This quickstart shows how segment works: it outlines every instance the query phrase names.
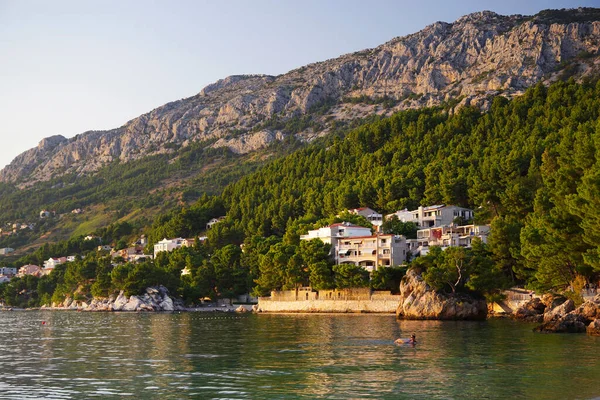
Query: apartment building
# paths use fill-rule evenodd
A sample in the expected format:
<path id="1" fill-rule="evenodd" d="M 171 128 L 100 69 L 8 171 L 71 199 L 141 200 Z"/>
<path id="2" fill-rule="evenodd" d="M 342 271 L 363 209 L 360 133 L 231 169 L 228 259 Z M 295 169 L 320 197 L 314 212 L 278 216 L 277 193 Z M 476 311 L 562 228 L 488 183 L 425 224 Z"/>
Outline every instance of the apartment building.
<path id="1" fill-rule="evenodd" d="M 389 267 L 403 264 L 406 260 L 407 251 L 406 244 L 406 240 L 402 235 L 383 234 L 358 237 L 351 237 L 340 239 L 335 248 L 335 264 L 344 264 L 349 263 L 361 266 L 370 271 L 376 270 L 380 267 Z"/>

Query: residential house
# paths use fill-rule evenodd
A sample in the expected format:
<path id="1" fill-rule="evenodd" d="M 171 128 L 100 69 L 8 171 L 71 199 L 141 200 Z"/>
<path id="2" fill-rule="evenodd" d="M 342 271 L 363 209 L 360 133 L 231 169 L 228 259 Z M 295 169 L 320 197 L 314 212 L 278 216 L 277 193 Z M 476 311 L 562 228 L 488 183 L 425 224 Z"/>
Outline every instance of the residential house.
<path id="1" fill-rule="evenodd" d="M 383 215 L 372 209 L 368 207 L 360 207 L 362 208 L 350 209 L 348 211 L 349 213 L 363 216 L 375 227 L 377 231 L 380 231 L 380 227 L 382 226 L 383 222 Z"/>
<path id="2" fill-rule="evenodd" d="M 0 275 L 11 276 L 13 276 L 17 274 L 17 270 L 16 268 L 6 267 L 0 267 Z"/>
<path id="3" fill-rule="evenodd" d="M 112 247 L 109 245 L 101 245 L 97 247 L 97 251 L 112 251 Z"/>
<path id="4" fill-rule="evenodd" d="M 28 264 L 30 265 L 25 265 L 20 268 L 19 269 L 17 275 L 18 277 L 22 277 L 26 275 L 41 276 L 42 274 L 42 270 L 39 266 Z"/>
<path id="5" fill-rule="evenodd" d="M 0 274 L 0 284 L 6 283 L 10 281 L 11 279 L 12 278 L 6 275 Z"/>
<path id="6" fill-rule="evenodd" d="M 44 268 L 43 266 L 44 270 L 48 272 L 54 269 L 55 267 L 68 261 L 67 257 L 53 258 L 52 257 L 43 262 Z M 69 257 L 73 257 L 72 259 L 74 262 L 74 255 Z"/>
<path id="7" fill-rule="evenodd" d="M 101 240 L 101 238 L 97 236 L 93 235 L 88 235 L 83 239 L 86 241 L 97 240 Z"/>
<path id="8" fill-rule="evenodd" d="M 139 239 L 133 244 L 135 245 L 142 246 L 146 246 L 147 244 L 147 239 L 145 235 L 141 235 Z"/>
<path id="9" fill-rule="evenodd" d="M 216 224 L 222 221 L 226 218 L 225 216 L 221 216 L 217 218 L 212 218 L 206 225 L 206 230 L 210 229 Z"/>
<path id="10" fill-rule="evenodd" d="M 144 247 L 138 245 L 130 247 L 111 253 L 111 257 L 122 257 L 125 261 L 130 262 L 134 262 L 147 259 L 152 259 L 152 255 L 148 255 L 144 254 Z"/>
<path id="11" fill-rule="evenodd" d="M 1 248 L 0 251 L 0 255 L 7 255 L 15 251 L 13 250 L 15 249 L 8 247 L 6 248 Z"/>
<path id="12" fill-rule="evenodd" d="M 406 260 L 407 251 L 406 246 L 406 240 L 402 235 L 385 234 L 380 235 L 372 235 L 360 237 L 351 237 L 340 239 L 335 247 L 335 264 L 352 264 L 363 267 L 370 271 L 376 270 L 380 267 L 388 267 L 403 264 Z"/>
<path id="13" fill-rule="evenodd" d="M 422 229 L 417 231 L 416 248 L 413 254 L 418 254 L 423 255 L 427 254 L 429 246 L 439 246 L 443 248 L 452 247 L 464 247 L 471 248 L 473 238 L 478 237 L 483 243 L 487 243 L 488 236 L 490 231 L 490 227 L 486 225 L 472 225 L 454 226 L 445 226 Z"/>
<path id="14" fill-rule="evenodd" d="M 395 215 L 401 222 L 413 222 L 420 228 L 426 228 L 444 226 L 453 224 L 455 219 L 460 217 L 464 220 L 469 220 L 473 219 L 473 210 L 466 208 L 456 206 L 436 205 L 424 207 L 420 206 L 417 210 L 410 211 L 406 209 L 398 211 L 392 214 L 386 215 L 386 219 L 388 219 Z"/>
<path id="15" fill-rule="evenodd" d="M 301 235 L 300 240 L 306 240 L 319 239 L 325 243 L 331 244 L 332 250 L 334 249 L 340 239 L 352 237 L 366 236 L 370 236 L 372 233 L 370 228 L 355 225 L 347 222 L 337 223 L 314 230 L 309 230 L 307 235 Z"/>
<path id="16" fill-rule="evenodd" d="M 186 240 L 182 238 L 168 239 L 165 238 L 154 245 L 154 258 L 160 252 L 164 251 L 169 252 L 175 249 L 179 248 L 183 246 L 183 241 Z"/>
<path id="17" fill-rule="evenodd" d="M 51 214 L 50 211 L 45 210 L 41 210 L 43 211 L 40 211 L 40 215 L 39 215 L 41 219 L 48 218 L 52 215 Z"/>
<path id="18" fill-rule="evenodd" d="M 189 239 L 184 239 L 182 242 L 182 247 L 192 247 L 195 245 L 196 239 L 194 238 L 187 238 Z"/>
<path id="19" fill-rule="evenodd" d="M 70 212 L 73 214 L 79 214 L 83 213 L 83 210 L 81 208 L 78 208 L 74 209 Z"/>

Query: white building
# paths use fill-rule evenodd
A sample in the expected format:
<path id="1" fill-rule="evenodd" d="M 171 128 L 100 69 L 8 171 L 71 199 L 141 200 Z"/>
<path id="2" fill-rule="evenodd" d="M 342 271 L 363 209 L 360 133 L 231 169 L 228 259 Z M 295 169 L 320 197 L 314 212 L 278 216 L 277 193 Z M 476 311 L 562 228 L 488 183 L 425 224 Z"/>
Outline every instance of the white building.
<path id="1" fill-rule="evenodd" d="M 368 207 L 360 207 L 362 208 L 350 209 L 348 211 L 349 213 L 363 216 L 374 226 L 377 231 L 381 231 L 381 226 L 383 223 L 383 215 L 372 209 Z"/>
<path id="2" fill-rule="evenodd" d="M 386 219 L 390 218 L 395 215 L 401 222 L 414 222 L 419 228 L 424 228 L 444 226 L 453 224 L 455 218 L 460 217 L 466 220 L 470 220 L 474 218 L 473 210 L 466 208 L 455 206 L 435 205 L 424 207 L 420 206 L 417 210 L 410 211 L 406 209 L 398 211 L 392 214 L 387 215 Z"/>
<path id="3" fill-rule="evenodd" d="M 0 275 L 12 276 L 17 274 L 17 270 L 16 268 L 4 267 L 0 267 Z"/>
<path id="4" fill-rule="evenodd" d="M 0 251 L 0 255 L 7 255 L 15 251 L 13 250 L 15 249 L 8 247 L 6 248 L 1 248 Z"/>
<path id="5" fill-rule="evenodd" d="M 175 249 L 182 247 L 185 239 L 182 238 L 168 239 L 165 238 L 154 245 L 154 257 L 156 258 L 157 253 L 164 251 L 169 252 Z"/>
<path id="6" fill-rule="evenodd" d="M 347 222 L 334 224 L 314 230 L 308 231 L 308 235 L 301 235 L 300 240 L 310 240 L 318 238 L 325 243 L 331 244 L 333 250 L 339 241 L 339 239 L 352 237 L 365 236 L 369 236 L 372 234 L 370 228 L 355 225 Z"/>
<path id="7" fill-rule="evenodd" d="M 216 224 L 222 221 L 227 217 L 224 216 L 223 216 L 216 218 L 212 218 L 206 225 L 206 230 L 210 229 Z"/>
<path id="8" fill-rule="evenodd" d="M 444 249 L 448 247 L 461 247 L 470 248 L 472 244 L 472 240 L 477 237 L 484 243 L 487 243 L 488 236 L 490 231 L 490 227 L 486 225 L 466 225 L 462 226 L 446 226 L 422 229 L 417 231 L 417 238 L 411 245 L 416 247 L 410 251 L 415 254 L 426 255 L 430 246 L 438 246 Z"/>
<path id="9" fill-rule="evenodd" d="M 40 218 L 49 218 L 51 215 L 50 211 L 45 210 L 41 210 L 43 211 L 40 211 Z"/>
<path id="10" fill-rule="evenodd" d="M 43 263 L 45 271 L 46 270 L 51 270 L 55 268 L 55 267 L 68 261 L 67 257 L 53 258 L 51 257 Z M 72 261 L 76 260 L 75 259 L 73 255 Z"/>

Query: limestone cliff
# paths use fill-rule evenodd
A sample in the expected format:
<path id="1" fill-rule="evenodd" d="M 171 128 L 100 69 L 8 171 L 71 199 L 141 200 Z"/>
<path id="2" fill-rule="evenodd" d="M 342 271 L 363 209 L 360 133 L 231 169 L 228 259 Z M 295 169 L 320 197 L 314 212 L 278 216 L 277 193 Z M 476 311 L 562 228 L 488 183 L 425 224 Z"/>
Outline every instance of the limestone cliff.
<path id="1" fill-rule="evenodd" d="M 466 15 L 453 23 L 437 22 L 414 34 L 394 39 L 380 46 L 302 67 L 278 76 L 255 75 L 231 76 L 208 86 L 195 96 L 167 104 L 137 118 L 114 130 L 86 132 L 68 140 L 58 135 L 44 139 L 39 146 L 20 155 L 0 173 L 0 181 L 14 183 L 22 187 L 65 173 L 90 173 L 115 160 L 125 162 L 160 153 L 171 153 L 177 158 L 176 149 L 198 141 L 205 146 L 226 147 L 237 153 L 251 152 L 293 134 L 302 140 L 309 140 L 328 131 L 333 121 L 352 119 L 374 113 L 388 114 L 401 109 L 435 105 L 451 99 L 460 99 L 460 105 L 469 104 L 487 108 L 490 97 L 499 93 L 510 97 L 538 82 L 547 82 L 569 75 L 580 77 L 600 70 L 600 9 L 579 9 L 557 11 L 545 11 L 535 16 L 503 16 L 487 11 Z M 311 117 L 311 124 L 285 125 L 304 115 Z"/>

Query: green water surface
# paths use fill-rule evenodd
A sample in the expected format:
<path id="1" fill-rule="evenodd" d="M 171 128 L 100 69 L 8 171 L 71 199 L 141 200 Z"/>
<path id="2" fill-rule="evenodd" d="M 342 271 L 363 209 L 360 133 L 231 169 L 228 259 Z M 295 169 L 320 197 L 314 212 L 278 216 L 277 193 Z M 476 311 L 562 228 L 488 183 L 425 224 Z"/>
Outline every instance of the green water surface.
<path id="1" fill-rule="evenodd" d="M 600 338 L 583 335 L 534 334 L 531 325 L 509 320 L 492 320 L 481 322 L 398 321 L 389 315 L 243 315 L 224 313 L 191 313 L 161 314 L 25 311 L 0 313 L 0 399 L 46 398 L 67 399 L 113 398 L 168 399 L 191 398 L 205 399 L 222 398 L 280 399 L 313 398 L 357 399 L 362 398 L 411 399 L 587 399 L 600 397 Z M 395 345 L 393 340 L 415 332 L 418 345 Z"/>

